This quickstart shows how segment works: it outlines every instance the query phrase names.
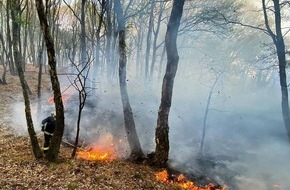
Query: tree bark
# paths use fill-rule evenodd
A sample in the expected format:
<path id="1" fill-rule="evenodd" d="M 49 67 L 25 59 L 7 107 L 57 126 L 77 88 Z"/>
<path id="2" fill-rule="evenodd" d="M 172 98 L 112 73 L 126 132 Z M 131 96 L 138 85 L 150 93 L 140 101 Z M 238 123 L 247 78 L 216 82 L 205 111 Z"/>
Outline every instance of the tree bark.
<path id="1" fill-rule="evenodd" d="M 165 8 L 165 4 L 164 2 L 160 2 L 159 9 L 159 13 L 157 21 L 157 23 L 155 31 L 153 30 L 154 37 L 153 41 L 152 54 L 152 59 L 150 69 L 150 78 L 152 79 L 153 77 L 155 64 L 156 62 L 156 58 L 158 47 L 160 47 L 161 46 L 157 46 L 157 42 L 160 29 L 162 17 L 163 12 Z"/>
<path id="2" fill-rule="evenodd" d="M 290 120 L 289 110 L 288 89 L 287 82 L 286 67 L 285 46 L 281 26 L 281 14 L 279 0 L 272 0 L 274 4 L 276 34 L 273 32 L 269 25 L 267 10 L 265 2 L 265 0 L 262 0 L 263 11 L 265 20 L 265 25 L 267 29 L 268 32 L 272 38 L 274 44 L 275 44 L 279 65 L 279 74 L 281 91 L 282 99 L 281 103 L 283 120 L 289 142 L 290 142 Z"/>
<path id="3" fill-rule="evenodd" d="M 11 74 L 14 75 L 15 73 L 15 66 L 12 54 L 12 41 L 10 29 L 10 15 L 9 11 L 11 8 L 11 1 L 7 1 L 6 8 L 6 14 L 7 18 L 6 20 L 7 34 L 8 50 L 9 54 L 8 52 L 9 58 L 8 56 L 9 64 L 9 69 Z"/>
<path id="4" fill-rule="evenodd" d="M 123 108 L 125 126 L 127 137 L 131 151 L 131 153 L 130 158 L 134 161 L 135 161 L 140 158 L 144 157 L 144 155 L 140 144 L 135 125 L 132 109 L 130 105 L 129 96 L 128 96 L 126 80 L 126 67 L 127 61 L 125 35 L 125 20 L 121 6 L 120 0 L 115 0 L 115 11 L 117 14 L 118 23 L 119 47 L 119 78 L 120 90 Z"/>
<path id="5" fill-rule="evenodd" d="M 154 14 L 155 0 L 152 0 L 151 3 L 150 12 L 148 28 L 147 38 L 146 41 L 147 41 L 146 46 L 145 63 L 145 75 L 146 79 L 149 79 L 149 61 L 151 50 L 150 52 L 151 48 L 151 45 L 152 33 L 154 25 Z"/>
<path id="6" fill-rule="evenodd" d="M 182 15 L 184 3 L 185 0 L 174 0 L 172 10 L 169 21 L 165 38 L 165 42 L 167 55 L 167 65 L 166 72 L 163 79 L 162 89 L 161 102 L 158 113 L 157 125 L 155 135 L 156 148 L 155 151 L 154 164 L 158 167 L 166 167 L 168 159 L 169 153 L 169 131 L 168 118 L 170 110 L 172 98 L 172 94 L 175 75 L 176 75 L 179 58 L 177 47 L 177 40 L 178 30 L 180 22 Z"/>
<path id="7" fill-rule="evenodd" d="M 85 65 L 86 61 L 86 32 L 85 27 L 86 29 L 85 20 L 85 8 L 86 0 L 82 0 L 81 7 L 81 24 L 80 22 L 81 26 L 80 43 L 81 47 L 80 45 L 81 53 L 81 62 L 83 66 Z"/>
<path id="8" fill-rule="evenodd" d="M 215 79 L 215 80 L 212 86 L 211 86 L 207 101 L 206 107 L 203 120 L 203 127 L 201 141 L 200 145 L 199 154 L 201 156 L 203 155 L 203 151 L 205 139 L 207 123 L 208 114 L 210 110 L 210 105 L 213 92 L 214 89 L 222 73 L 219 73 Z"/>
<path id="9" fill-rule="evenodd" d="M 44 40 L 45 39 L 41 38 L 41 34 L 39 39 L 40 41 L 41 46 L 40 44 L 40 46 L 38 54 L 38 68 L 39 66 L 38 74 L 38 78 L 37 93 L 38 103 L 38 108 L 37 106 L 38 113 L 37 111 L 38 117 L 36 118 L 40 118 L 42 107 L 41 99 L 42 93 L 41 94 L 42 81 L 42 77 L 43 57 L 44 45 Z"/>
<path id="10" fill-rule="evenodd" d="M 56 127 L 50 146 L 48 151 L 46 155 L 46 158 L 50 161 L 56 161 L 58 157 L 60 146 L 61 143 L 64 130 L 64 113 L 63 102 L 62 102 L 60 86 L 58 79 L 56 67 L 56 62 L 54 44 L 50 31 L 45 13 L 44 8 L 44 6 L 42 0 L 35 0 L 37 10 L 40 23 L 42 32 L 43 32 L 44 38 L 46 43 L 48 59 L 50 77 L 52 85 L 53 92 L 54 94 L 54 98 L 56 113 Z"/>
<path id="11" fill-rule="evenodd" d="M 3 54 L 5 54 L 6 56 L 6 60 L 4 59 L 4 55 L 3 55 L 3 59 L 1 59 L 3 62 L 3 72 L 0 82 L 0 84 L 6 85 L 7 83 L 6 78 L 7 68 L 7 64 L 9 57 L 8 53 L 6 49 L 5 44 L 2 33 L 0 33 L 0 39 L 3 49 Z"/>
<path id="12" fill-rule="evenodd" d="M 112 47 L 112 40 L 113 30 L 111 14 L 112 14 L 112 0 L 107 0 L 106 5 L 106 15 L 107 13 L 106 20 L 106 32 L 107 30 L 106 37 L 106 57 L 107 73 L 107 77 L 109 80 L 112 76 L 113 69 L 112 64 L 112 62 L 113 64 L 111 51 Z"/>
<path id="13" fill-rule="evenodd" d="M 12 36 L 13 34 L 12 42 L 14 58 L 16 64 L 19 77 L 23 93 L 24 100 L 25 106 L 25 112 L 27 125 L 32 147 L 33 152 L 36 159 L 42 158 L 43 156 L 41 149 L 38 142 L 36 134 L 34 129 L 33 122 L 31 114 L 30 101 L 27 85 L 22 67 L 22 63 L 21 56 L 19 49 L 19 45 L 18 40 L 20 36 L 19 35 L 19 24 L 17 19 L 19 15 L 18 9 L 15 7 L 19 6 L 19 1 L 17 0 L 13 0 L 11 5 L 12 30 Z"/>

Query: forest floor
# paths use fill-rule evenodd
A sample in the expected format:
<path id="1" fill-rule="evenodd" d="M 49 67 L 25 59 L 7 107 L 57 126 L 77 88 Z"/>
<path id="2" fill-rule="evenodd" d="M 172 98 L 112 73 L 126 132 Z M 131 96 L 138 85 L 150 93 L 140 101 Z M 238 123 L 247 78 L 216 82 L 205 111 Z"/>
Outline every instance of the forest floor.
<path id="1" fill-rule="evenodd" d="M 76 189 L 94 189 L 139 190 L 143 189 L 150 190 L 165 190 L 184 189 L 179 186 L 184 185 L 191 188 L 185 189 L 203 190 L 204 188 L 191 185 L 191 182 L 182 177 L 180 182 L 177 181 L 179 172 L 175 171 L 173 176 L 170 176 L 170 182 L 165 183 L 156 179 L 156 174 L 166 170 L 153 168 L 144 162 L 138 163 L 133 163 L 123 158 L 118 158 L 111 161 L 90 161 L 78 158 L 71 158 L 72 146 L 68 146 L 67 142 L 62 143 L 58 161 L 54 163 L 49 162 L 45 159 L 37 160 L 34 158 L 31 147 L 30 140 L 26 131 L 26 125 L 24 111 L 19 109 L 24 109 L 22 89 L 17 75 L 13 76 L 8 72 L 6 78 L 7 85 L 0 84 L 0 177 L 0 190 L 31 189 L 31 190 L 40 189 L 52 189 L 56 190 L 65 189 L 71 190 Z M 25 78 L 30 89 L 31 93 L 30 98 L 31 102 L 36 102 L 37 96 L 38 72 L 36 67 L 28 66 L 25 72 Z M 51 93 L 49 74 L 43 74 L 42 81 L 42 93 Z M 205 189 L 219 189 L 220 187 L 210 184 L 212 182 L 200 178 L 198 185 L 205 186 L 210 183 Z M 35 125 L 36 132 L 41 147 L 43 143 L 43 135 Z M 3 72 L 2 67 L 0 67 L 0 76 Z M 22 131 L 19 134 L 19 128 L 19 124 Z M 19 103 L 23 106 L 14 106 Z M 22 123 L 16 123 L 22 119 Z"/>
<path id="2" fill-rule="evenodd" d="M 11 107 L 12 103 L 22 99 L 22 92 L 18 76 L 12 76 L 7 72 L 7 85 L 0 85 L 0 116 L 1 114 L 0 127 L 0 189 L 43 189 L 120 189 L 124 189 L 128 190 L 133 189 L 180 189 L 176 186 L 161 183 L 155 179 L 156 170 L 144 164 L 137 164 L 131 163 L 125 160 L 115 160 L 111 162 L 89 161 L 78 159 L 70 159 L 72 148 L 67 146 L 61 146 L 60 156 L 58 163 L 50 163 L 45 160 L 35 160 L 31 148 L 29 137 L 16 135 L 13 129 L 13 120 L 16 116 L 11 111 Z M 29 68 L 25 74 L 27 82 L 31 88 L 32 94 L 31 99 L 35 98 L 37 89 L 37 72 L 35 68 Z M 43 89 L 48 91 L 49 79 L 46 73 L 43 78 Z M 43 142 L 42 135 L 38 135 L 40 142 Z M 2 75 L 2 69 L 0 72 Z"/>

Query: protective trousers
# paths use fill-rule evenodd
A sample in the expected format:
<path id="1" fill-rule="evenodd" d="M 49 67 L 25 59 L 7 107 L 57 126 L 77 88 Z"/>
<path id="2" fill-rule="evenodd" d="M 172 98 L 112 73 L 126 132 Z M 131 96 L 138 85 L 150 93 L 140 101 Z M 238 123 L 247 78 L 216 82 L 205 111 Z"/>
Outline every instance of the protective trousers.
<path id="1" fill-rule="evenodd" d="M 50 143 L 52 136 L 53 135 L 44 133 L 44 142 L 43 151 L 45 154 L 48 150 L 49 149 Z"/>

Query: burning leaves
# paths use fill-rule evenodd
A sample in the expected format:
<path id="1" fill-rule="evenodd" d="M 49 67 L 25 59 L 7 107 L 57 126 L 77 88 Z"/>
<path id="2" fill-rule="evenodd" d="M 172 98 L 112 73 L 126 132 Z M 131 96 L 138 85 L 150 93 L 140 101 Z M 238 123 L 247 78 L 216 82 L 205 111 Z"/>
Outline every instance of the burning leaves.
<path id="1" fill-rule="evenodd" d="M 117 159 L 122 157 L 121 155 L 123 154 L 121 149 L 119 148 L 123 146 L 124 146 L 123 140 L 119 139 L 120 140 L 115 139 L 111 133 L 105 132 L 100 135 L 97 139 L 84 150 L 81 150 L 77 152 L 77 158 L 86 160 L 91 161 L 95 161 L 110 162 Z"/>
<path id="2" fill-rule="evenodd" d="M 114 160 L 118 157 L 116 152 L 113 147 L 106 148 L 99 146 L 95 146 L 87 150 L 77 152 L 77 158 L 83 159 L 91 161 L 104 161 L 106 162 Z"/>
<path id="3" fill-rule="evenodd" d="M 213 184 L 211 183 L 205 186 L 204 188 L 202 187 L 195 186 L 193 182 L 186 179 L 184 175 L 182 174 L 181 174 L 174 179 L 169 179 L 171 178 L 168 174 L 167 170 L 163 170 L 163 171 L 156 173 L 155 176 L 157 180 L 162 182 L 168 184 L 176 185 L 184 189 L 191 190 L 227 190 L 227 188 L 225 187 L 221 188 L 217 187 Z"/>

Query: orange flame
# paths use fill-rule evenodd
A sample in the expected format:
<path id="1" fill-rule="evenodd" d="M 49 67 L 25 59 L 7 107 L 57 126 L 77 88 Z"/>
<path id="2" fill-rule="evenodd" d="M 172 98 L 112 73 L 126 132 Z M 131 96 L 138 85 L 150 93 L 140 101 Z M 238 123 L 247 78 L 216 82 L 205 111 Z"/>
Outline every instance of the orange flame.
<path id="1" fill-rule="evenodd" d="M 117 154 L 112 147 L 108 149 L 103 148 L 105 147 L 98 146 L 94 146 L 88 150 L 82 151 L 78 151 L 77 154 L 77 158 L 83 159 L 91 161 L 100 161 L 109 162 L 117 158 Z"/>
<path id="2" fill-rule="evenodd" d="M 68 100 L 70 96 L 66 95 L 62 95 L 62 99 L 63 103 L 64 103 Z M 50 97 L 48 100 L 48 101 L 50 104 L 54 103 L 54 97 Z"/>
<path id="3" fill-rule="evenodd" d="M 66 107 L 66 101 L 71 97 L 67 95 L 62 95 L 62 101 L 63 103 L 65 109 Z M 54 102 L 54 97 L 50 97 L 48 100 L 48 102 L 49 104 L 53 104 Z"/>
<path id="4" fill-rule="evenodd" d="M 183 174 L 181 174 L 177 177 L 177 181 L 174 181 L 167 178 L 169 178 L 168 173 L 166 170 L 162 170 L 164 171 L 158 172 L 155 175 L 155 176 L 157 180 L 162 182 L 168 184 L 176 185 L 184 189 L 189 190 L 214 190 L 212 189 L 219 190 L 227 190 L 227 187 L 223 187 L 222 189 L 218 188 L 215 188 L 215 185 L 210 183 L 211 184 L 206 185 L 205 188 L 200 187 L 193 185 L 195 184 L 191 181 L 187 180 Z"/>
<path id="5" fill-rule="evenodd" d="M 281 187 L 281 185 L 280 184 L 277 184 L 273 185 L 273 188 L 278 189 L 282 188 Z"/>

